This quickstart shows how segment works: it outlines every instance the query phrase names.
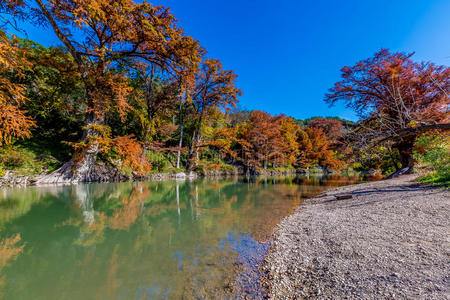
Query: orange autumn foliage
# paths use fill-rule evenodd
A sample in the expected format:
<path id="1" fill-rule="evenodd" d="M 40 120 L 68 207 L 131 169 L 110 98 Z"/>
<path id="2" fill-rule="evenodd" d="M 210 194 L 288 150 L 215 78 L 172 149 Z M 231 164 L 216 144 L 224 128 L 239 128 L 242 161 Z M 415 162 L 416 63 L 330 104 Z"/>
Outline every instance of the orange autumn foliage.
<path id="1" fill-rule="evenodd" d="M 267 167 L 269 163 L 276 167 L 295 162 L 298 149 L 298 145 L 296 136 L 299 128 L 293 119 L 284 115 L 274 116 L 274 117 L 267 113 L 260 111 L 252 111 L 247 122 L 241 125 L 238 131 L 238 137 L 241 141 L 242 152 L 245 165 L 250 168 L 259 167 Z"/>
<path id="2" fill-rule="evenodd" d="M 71 146 L 75 151 L 75 155 L 74 159 L 76 163 L 77 163 L 83 159 L 84 152 L 94 145 L 97 145 L 98 149 L 98 152 L 108 153 L 110 149 L 112 144 L 111 133 L 111 129 L 109 126 L 97 124 L 91 124 L 84 127 L 83 126 L 83 130 L 87 131 L 91 131 L 96 133 L 95 135 L 93 134 L 88 135 L 84 140 L 75 143 L 71 142 L 64 142 Z"/>
<path id="3" fill-rule="evenodd" d="M 298 148 L 299 146 L 297 140 L 297 133 L 300 129 L 293 118 L 282 115 L 276 118 L 277 122 L 276 124 L 279 125 L 279 129 L 281 136 L 281 141 L 280 146 L 282 155 L 281 156 L 283 162 L 286 163 L 291 163 L 289 164 L 295 163 L 298 152 Z"/>
<path id="4" fill-rule="evenodd" d="M 413 121 L 421 125 L 437 122 L 449 122 L 448 107 L 449 102 L 448 91 L 448 79 L 450 75 L 450 68 L 445 66 L 439 66 L 432 63 L 416 63 L 410 58 L 415 54 L 393 53 L 386 49 L 382 49 L 372 57 L 359 62 L 353 66 L 346 66 L 341 69 L 342 75 L 342 80 L 336 83 L 325 97 L 325 101 L 331 104 L 342 101 L 348 106 L 354 109 L 362 119 L 378 119 L 382 121 L 376 123 L 379 130 L 389 130 L 393 132 L 409 127 Z"/>
<path id="5" fill-rule="evenodd" d="M 13 138 L 21 138 L 30 137 L 32 127 L 36 126 L 31 117 L 27 115 L 27 112 L 21 108 L 27 100 L 25 96 L 25 86 L 10 79 L 10 77 L 15 76 L 19 78 L 24 78 L 24 71 L 30 67 L 30 63 L 24 58 L 25 50 L 18 48 L 15 44 L 14 38 L 10 39 L 4 31 L 0 30 L 0 107 L 0 145 L 12 143 Z"/>
<path id="6" fill-rule="evenodd" d="M 84 89 L 83 105 L 85 109 L 84 131 L 80 143 L 76 144 L 74 161 L 70 161 L 67 166 L 60 168 L 56 173 L 65 171 L 75 161 L 70 177 L 76 178 L 89 178 L 88 171 L 95 162 L 98 153 L 107 151 L 100 141 L 106 141 L 103 130 L 108 116 L 117 112 L 123 122 L 132 108 L 129 101 L 132 96 L 132 87 L 129 76 L 138 65 L 157 66 L 165 78 L 175 78 L 178 82 L 178 93 L 188 98 L 195 85 L 195 76 L 201 60 L 201 50 L 198 42 L 191 37 L 186 35 L 169 9 L 163 6 L 155 6 L 147 2 L 137 3 L 131 0 L 47 0 L 19 1 L 9 0 L 0 4 L 2 12 L 22 19 L 49 26 L 72 57 L 74 61 Z M 137 157 L 142 147 L 130 139 L 118 137 L 115 142 L 119 155 L 123 156 L 125 166 L 132 166 L 142 172 L 150 166 Z"/>
<path id="7" fill-rule="evenodd" d="M 223 70 L 223 65 L 218 59 L 205 59 L 202 64 L 200 70 L 196 76 L 196 86 L 193 95 L 193 100 L 194 108 L 199 115 L 206 112 L 210 107 L 215 106 L 222 108 L 227 111 L 235 107 L 238 101 L 238 97 L 242 95 L 242 91 L 235 86 L 237 76 L 232 70 Z"/>
<path id="8" fill-rule="evenodd" d="M 122 168 L 130 168 L 140 174 L 143 174 L 151 169 L 151 165 L 144 156 L 143 149 L 140 142 L 133 138 L 133 134 L 128 136 L 119 136 L 113 139 L 113 146 L 117 151 L 119 156 L 122 160 Z"/>
<path id="9" fill-rule="evenodd" d="M 343 166 L 343 162 L 337 159 L 333 151 L 330 149 L 331 145 L 330 141 L 324 132 L 319 128 L 309 128 L 309 127 L 299 134 L 299 149 L 301 154 L 300 156 L 299 163 L 301 167 L 321 166 L 322 167 L 335 170 L 339 169 Z"/>
<path id="10" fill-rule="evenodd" d="M 137 3 L 131 0 L 104 0 L 86 1 L 78 0 L 62 1 L 50 0 L 45 2 L 39 1 L 40 11 L 51 23 L 52 19 L 59 21 L 59 29 L 63 32 L 75 32 L 79 29 L 86 34 L 86 42 L 82 43 L 72 40 L 70 35 L 63 34 L 59 37 L 75 58 L 83 75 L 85 84 L 88 94 L 88 108 L 100 115 L 104 113 L 106 109 L 114 107 L 122 115 L 130 109 L 127 98 L 130 92 L 125 74 L 118 74 L 111 71 L 111 67 L 117 62 L 130 66 L 144 63 L 153 64 L 182 79 L 184 88 L 189 90 L 194 80 L 194 73 L 200 60 L 198 43 L 190 37 L 185 35 L 182 28 L 177 25 L 177 20 L 165 6 L 154 6 L 147 2 Z M 86 61 L 83 57 L 90 57 L 96 64 Z M 50 16 L 46 15 L 46 8 L 50 12 Z"/>
<path id="11" fill-rule="evenodd" d="M 238 155 L 237 151 L 232 149 L 233 143 L 237 143 L 240 144 L 245 143 L 237 137 L 235 128 L 225 127 L 214 131 L 210 137 L 208 141 L 204 141 L 200 146 L 207 146 L 217 150 L 221 154 L 227 155 L 234 160 Z"/>
<path id="12" fill-rule="evenodd" d="M 209 164 L 211 165 L 207 165 L 206 168 L 213 170 L 220 170 L 221 167 L 220 164 Z"/>
<path id="13" fill-rule="evenodd" d="M 18 246 L 17 244 L 20 242 L 21 238 L 20 234 L 18 234 L 14 236 L 9 238 L 5 238 L 4 240 L 0 241 L 0 270 L 6 266 L 8 265 L 8 264 L 11 260 L 15 260 L 21 252 L 22 252 L 25 245 Z"/>

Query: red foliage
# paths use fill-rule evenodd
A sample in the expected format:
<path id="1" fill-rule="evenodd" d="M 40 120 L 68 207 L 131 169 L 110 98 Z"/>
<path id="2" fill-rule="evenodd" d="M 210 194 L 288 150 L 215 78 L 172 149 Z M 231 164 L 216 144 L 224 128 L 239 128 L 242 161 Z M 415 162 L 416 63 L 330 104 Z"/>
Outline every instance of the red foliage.
<path id="1" fill-rule="evenodd" d="M 359 148 L 366 146 L 371 147 L 373 141 L 395 141 L 394 147 L 399 151 L 403 167 L 411 166 L 414 141 L 420 131 L 412 131 L 406 135 L 401 135 L 405 130 L 440 123 L 448 123 L 450 119 L 449 108 L 450 68 L 445 66 L 438 66 L 431 63 L 416 63 L 411 58 L 413 54 L 391 53 L 387 49 L 383 49 L 370 58 L 359 62 L 354 66 L 342 68 L 342 80 L 338 82 L 329 91 L 325 99 L 328 103 L 333 104 L 338 101 L 342 101 L 355 110 L 363 120 L 359 123 L 360 127 L 354 138 Z"/>
<path id="2" fill-rule="evenodd" d="M 342 124 L 339 120 L 324 118 L 318 118 L 311 120 L 308 125 L 308 127 L 321 129 L 326 135 L 328 139 L 329 140 L 333 143 L 336 143 L 342 136 L 343 125 Z"/>

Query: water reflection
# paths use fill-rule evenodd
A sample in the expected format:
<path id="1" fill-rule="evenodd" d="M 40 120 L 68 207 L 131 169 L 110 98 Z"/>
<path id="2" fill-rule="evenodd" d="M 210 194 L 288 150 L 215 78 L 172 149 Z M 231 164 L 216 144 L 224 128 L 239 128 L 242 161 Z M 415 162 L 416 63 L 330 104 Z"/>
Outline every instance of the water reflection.
<path id="1" fill-rule="evenodd" d="M 21 238 L 20 233 L 12 237 L 7 237 L 1 240 L 0 241 L 0 299 L 3 299 L 3 295 L 2 290 L 5 284 L 4 268 L 10 265 L 10 263 L 16 259 L 23 250 L 25 245 L 20 243 Z"/>
<path id="2" fill-rule="evenodd" d="M 17 188 L 4 189 L 0 198 L 0 241 L 20 234 L 21 241 L 16 243 L 20 249 L 3 269 L 3 285 L 0 289 L 6 299 L 93 299 L 202 298 L 229 298 L 247 296 L 258 298 L 262 296 L 258 286 L 258 272 L 256 267 L 260 262 L 268 246 L 263 243 L 275 224 L 292 211 L 306 197 L 311 197 L 329 187 L 349 184 L 359 181 L 358 177 L 340 177 L 335 175 L 325 178 L 299 178 L 291 177 L 214 180 L 90 184 L 67 186 Z"/>

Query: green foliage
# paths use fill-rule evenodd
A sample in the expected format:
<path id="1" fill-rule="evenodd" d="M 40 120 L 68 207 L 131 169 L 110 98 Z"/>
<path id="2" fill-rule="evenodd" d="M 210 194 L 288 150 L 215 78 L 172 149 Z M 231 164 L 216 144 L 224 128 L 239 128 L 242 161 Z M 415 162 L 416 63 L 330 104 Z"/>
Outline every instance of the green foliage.
<path id="1" fill-rule="evenodd" d="M 198 166 L 193 170 L 196 172 L 200 174 L 207 174 L 211 172 L 235 172 L 237 171 L 236 167 L 233 166 L 221 160 L 216 160 L 206 159 L 204 158 L 199 160 Z"/>
<path id="2" fill-rule="evenodd" d="M 378 146 L 366 151 L 354 151 L 354 155 L 355 161 L 350 168 L 358 172 L 362 172 L 372 170 L 376 170 L 385 175 L 391 174 L 397 171 L 400 166 L 400 160 L 399 156 L 398 151 L 384 146 Z"/>
<path id="3" fill-rule="evenodd" d="M 150 163 L 152 166 L 152 170 L 151 168 L 152 173 L 157 173 L 172 172 L 175 170 L 172 170 L 172 165 L 168 157 L 173 155 L 161 152 L 151 151 L 147 151 L 146 155 L 147 159 Z"/>
<path id="4" fill-rule="evenodd" d="M 85 95 L 82 82 L 71 55 L 67 53 L 64 49 L 55 47 L 46 47 L 29 40 L 21 40 L 22 46 L 28 50 L 28 59 L 33 65 L 30 71 L 26 73 L 26 77 L 24 83 L 27 87 L 26 92 L 28 100 L 25 107 L 28 112 L 37 123 L 37 127 L 33 132 L 33 136 L 41 139 L 73 142 L 78 141 L 80 137 L 86 110 L 85 101 Z"/>
<path id="5" fill-rule="evenodd" d="M 414 153 L 415 159 L 419 162 L 421 167 L 428 173 L 420 178 L 421 181 L 426 183 L 446 186 L 450 187 L 450 137 L 448 136 L 438 134 L 432 135 L 424 135 L 420 136 L 416 142 L 416 149 Z"/>
<path id="6" fill-rule="evenodd" d="M 295 124 L 297 124 L 300 128 L 304 128 L 305 126 L 305 122 L 303 120 L 299 119 L 295 119 Z"/>
<path id="7" fill-rule="evenodd" d="M 268 171 L 273 171 L 279 173 L 283 173 L 287 172 L 287 173 L 295 171 L 295 168 L 291 165 L 283 165 L 285 166 L 278 167 L 268 168 Z"/>
<path id="8" fill-rule="evenodd" d="M 51 151 L 46 151 L 41 148 L 35 147 L 30 147 L 30 143 L 25 145 L 11 145 L 0 147 L 0 176 L 4 176 L 7 171 L 14 171 L 15 174 L 20 175 L 38 174 L 44 172 L 50 172 L 55 170 L 61 165 L 60 161 L 50 154 Z"/>
<path id="9" fill-rule="evenodd" d="M 302 120 L 296 120 L 297 123 L 303 125 L 307 126 L 310 122 L 311 121 L 320 118 L 335 120 L 341 121 L 340 122 L 344 125 L 349 125 L 354 124 L 354 122 L 349 120 L 338 117 L 325 117 L 315 116 L 317 117 L 313 117 Z"/>
<path id="10" fill-rule="evenodd" d="M 165 172 L 165 173 L 174 174 L 182 172 L 186 172 L 186 169 L 184 168 L 179 167 L 181 168 L 172 167 L 172 166 L 168 168 Z"/>

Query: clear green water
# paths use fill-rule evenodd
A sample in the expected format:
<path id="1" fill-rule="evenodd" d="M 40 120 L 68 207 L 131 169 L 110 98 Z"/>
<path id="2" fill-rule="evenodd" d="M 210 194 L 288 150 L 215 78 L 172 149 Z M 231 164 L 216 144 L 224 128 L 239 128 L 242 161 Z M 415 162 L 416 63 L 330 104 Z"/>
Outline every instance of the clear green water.
<path id="1" fill-rule="evenodd" d="M 328 188 L 358 182 L 358 178 L 333 176 L 326 178 L 289 178 L 244 180 L 240 179 L 220 180 L 87 184 L 67 186 L 56 186 L 4 188 L 0 190 L 0 298 L 7 299 L 125 299 L 231 298 L 244 296 L 259 297 L 257 267 L 268 247 L 264 242 L 274 225 L 301 203 L 302 199 L 313 196 Z"/>

